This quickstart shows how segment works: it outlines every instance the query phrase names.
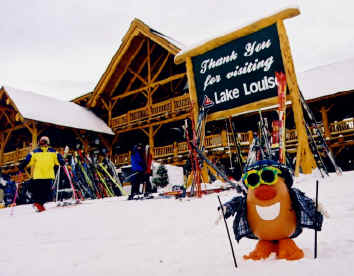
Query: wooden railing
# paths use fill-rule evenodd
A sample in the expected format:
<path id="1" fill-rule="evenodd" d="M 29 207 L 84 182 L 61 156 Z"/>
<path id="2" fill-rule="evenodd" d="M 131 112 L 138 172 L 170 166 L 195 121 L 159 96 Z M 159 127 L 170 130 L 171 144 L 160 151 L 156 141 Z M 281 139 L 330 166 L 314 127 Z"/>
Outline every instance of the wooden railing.
<path id="1" fill-rule="evenodd" d="M 290 143 L 295 142 L 297 142 L 297 134 L 295 129 L 291 130 L 287 130 L 286 133 L 286 141 Z"/>
<path id="2" fill-rule="evenodd" d="M 222 140 L 222 136 L 219 134 L 214 135 L 206 136 L 204 141 L 204 145 L 206 149 L 214 148 L 219 147 L 221 147 L 223 145 Z"/>
<path id="3" fill-rule="evenodd" d="M 175 143 L 170 145 L 159 147 L 153 147 L 153 153 L 154 159 L 158 159 L 172 157 L 176 157 L 183 154 L 187 153 L 189 149 L 188 148 L 187 142 L 182 142 L 180 143 Z M 233 140 L 230 136 L 231 134 L 229 133 L 229 143 L 227 140 L 226 132 L 222 132 L 224 133 L 206 136 L 204 140 L 204 146 L 206 150 L 214 149 L 221 147 L 227 147 L 229 144 L 233 146 Z M 121 166 L 130 164 L 130 159 L 125 158 L 125 156 L 130 156 L 130 152 L 119 155 L 115 158 L 116 165 Z M 249 144 L 249 136 L 248 131 L 244 133 L 239 133 L 238 136 L 240 140 L 241 145 Z"/>
<path id="4" fill-rule="evenodd" d="M 354 118 L 349 118 L 351 119 L 345 119 L 342 121 L 336 122 L 331 123 L 329 127 L 331 135 L 335 136 L 336 135 L 345 134 L 349 132 L 353 132 L 354 130 Z"/>
<path id="5" fill-rule="evenodd" d="M 2 160 L 0 165 L 4 165 L 13 163 L 24 159 L 29 152 L 31 151 L 31 147 L 27 147 L 14 151 L 8 152 L 3 154 Z"/>
<path id="6" fill-rule="evenodd" d="M 188 152 L 188 147 L 186 142 L 182 142 L 160 147 L 153 147 L 153 155 L 155 159 L 173 157 L 184 154 Z M 223 133 L 206 136 L 204 140 L 204 146 L 206 150 L 214 149 L 220 147 L 228 147 L 229 145 L 233 146 L 233 137 L 231 133 L 221 132 Z M 350 135 L 354 134 L 354 118 L 350 118 L 339 122 L 332 122 L 329 127 L 332 139 L 339 137 L 350 134 Z M 16 162 L 24 159 L 31 149 L 29 146 L 15 151 L 4 153 L 0 165 L 4 165 Z M 120 166 L 130 164 L 130 152 L 125 153 L 114 156 L 114 162 Z M 296 129 L 286 131 L 286 142 L 293 145 L 297 143 L 297 138 Z M 249 145 L 249 132 L 240 132 L 242 133 L 237 133 L 241 146 L 246 147 Z M 176 107 L 183 100 L 183 96 L 173 99 L 173 105 Z M 323 127 L 321 127 L 322 135 L 324 132 Z M 166 109 L 160 108 L 161 112 Z M 60 152 L 62 150 L 56 149 Z"/>
<path id="7" fill-rule="evenodd" d="M 159 147 L 155 147 L 153 150 L 153 155 L 154 157 L 161 156 L 166 157 L 174 155 L 175 150 L 174 149 L 174 144 L 171 144 L 171 145 Z"/>
<path id="8" fill-rule="evenodd" d="M 177 113 L 182 112 L 187 112 L 191 109 L 191 104 L 189 94 L 186 94 L 161 102 L 151 105 L 150 109 L 149 111 L 149 107 L 145 107 L 129 111 L 128 113 L 112 118 L 111 123 L 111 129 L 119 129 L 128 127 L 137 124 L 146 122 L 148 120 L 155 120 L 160 118 L 164 116 L 171 116 Z"/>
<path id="9" fill-rule="evenodd" d="M 129 150 L 129 152 L 117 155 L 116 154 L 114 159 L 115 160 L 113 160 L 115 164 L 119 164 L 124 165 L 130 164 L 131 153 Z"/>

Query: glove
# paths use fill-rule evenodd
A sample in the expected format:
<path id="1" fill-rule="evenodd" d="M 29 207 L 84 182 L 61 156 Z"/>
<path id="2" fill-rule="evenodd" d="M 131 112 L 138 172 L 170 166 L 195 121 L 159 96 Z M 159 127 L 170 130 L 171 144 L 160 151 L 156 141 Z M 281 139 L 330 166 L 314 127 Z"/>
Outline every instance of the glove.
<path id="1" fill-rule="evenodd" d="M 66 159 L 66 157 L 67 157 L 70 150 L 71 149 L 67 146 L 65 146 L 63 158 Z"/>
<path id="2" fill-rule="evenodd" d="M 325 218 L 329 218 L 330 216 L 328 212 L 325 208 L 323 204 L 320 202 L 318 204 L 317 211 L 321 213 Z"/>

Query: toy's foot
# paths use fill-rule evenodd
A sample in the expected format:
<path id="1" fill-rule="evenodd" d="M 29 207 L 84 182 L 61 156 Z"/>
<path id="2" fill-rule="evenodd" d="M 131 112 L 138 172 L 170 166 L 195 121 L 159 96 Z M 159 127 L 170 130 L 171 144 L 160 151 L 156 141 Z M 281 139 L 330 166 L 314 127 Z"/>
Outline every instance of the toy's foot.
<path id="1" fill-rule="evenodd" d="M 277 259 L 297 260 L 300 259 L 304 257 L 304 251 L 297 247 L 296 243 L 293 240 L 289 239 L 288 239 L 279 240 Z"/>
<path id="2" fill-rule="evenodd" d="M 244 255 L 243 258 L 247 260 L 247 259 L 258 260 L 267 258 L 272 252 L 276 252 L 277 247 L 278 246 L 271 241 L 261 240 L 257 242 L 257 244 L 255 249 L 247 255 Z"/>

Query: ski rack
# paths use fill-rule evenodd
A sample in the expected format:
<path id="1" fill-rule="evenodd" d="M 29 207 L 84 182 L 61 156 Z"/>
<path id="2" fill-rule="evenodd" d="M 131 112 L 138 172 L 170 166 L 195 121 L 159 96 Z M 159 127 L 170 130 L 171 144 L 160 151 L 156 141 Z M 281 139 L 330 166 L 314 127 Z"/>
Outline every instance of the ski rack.
<path id="1" fill-rule="evenodd" d="M 259 124 L 260 132 L 260 136 L 263 137 L 266 152 L 265 153 L 265 158 L 268 159 L 272 159 L 272 153 L 271 146 L 269 142 L 269 138 L 268 135 L 269 131 L 265 123 L 264 118 L 263 118 L 261 109 L 259 110 L 258 110 L 260 118 Z"/>
<path id="2" fill-rule="evenodd" d="M 313 153 L 315 155 L 315 151 L 318 156 L 319 156 L 320 160 L 318 162 L 315 157 L 316 163 L 320 164 L 322 167 L 321 163 L 322 163 L 325 169 L 327 176 L 328 174 L 328 170 L 323 161 L 320 155 L 320 153 L 318 147 L 321 147 L 330 160 L 335 170 L 337 175 L 342 175 L 342 171 L 341 169 L 336 163 L 332 153 L 325 140 L 319 128 L 318 124 L 312 111 L 308 105 L 301 91 L 299 90 L 301 104 L 309 119 L 312 127 L 314 127 L 315 132 L 317 137 L 317 142 L 314 136 L 313 138 L 313 136 L 311 130 L 304 116 L 305 126 L 306 126 L 306 130 L 310 138 L 313 145 L 310 150 L 314 150 Z"/>
<path id="3" fill-rule="evenodd" d="M 243 172 L 244 164 L 242 157 L 241 145 L 238 136 L 237 138 L 234 122 L 233 122 L 231 117 L 228 117 L 228 122 L 229 122 L 233 137 L 237 153 L 237 158 L 236 156 L 237 162 L 238 162 L 241 169 Z"/>
<path id="4" fill-rule="evenodd" d="M 66 165 L 64 165 L 63 168 L 64 175 L 66 176 L 70 184 L 70 188 L 64 188 L 60 189 L 60 175 L 62 166 L 59 166 L 58 169 L 54 182 L 54 186 L 56 189 L 56 199 L 55 201 L 58 205 L 59 199 L 58 201 L 59 195 L 59 193 L 68 192 L 68 193 L 71 192 L 72 194 L 72 199 L 76 202 L 74 203 L 79 203 L 80 201 L 78 197 L 75 189 L 73 185 L 72 180 L 68 172 Z M 59 202 L 63 202 L 62 198 Z"/>

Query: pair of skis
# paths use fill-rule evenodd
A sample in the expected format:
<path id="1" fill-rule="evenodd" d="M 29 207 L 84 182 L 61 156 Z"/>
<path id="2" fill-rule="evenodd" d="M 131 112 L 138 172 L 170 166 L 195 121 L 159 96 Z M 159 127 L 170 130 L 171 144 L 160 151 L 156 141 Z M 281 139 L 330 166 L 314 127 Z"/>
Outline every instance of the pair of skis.
<path id="1" fill-rule="evenodd" d="M 113 162 L 106 156 L 105 157 L 102 163 L 98 163 L 96 158 L 92 154 L 91 156 L 85 155 L 81 151 L 76 151 L 71 157 L 70 167 L 64 166 L 63 169 L 71 188 L 59 189 L 59 183 L 57 179 L 55 181 L 57 189 L 57 200 L 58 198 L 58 191 L 61 192 L 72 190 L 74 199 L 76 200 L 80 197 L 81 199 L 90 198 L 92 199 L 118 195 L 127 195 L 121 184 Z M 60 167 L 57 174 L 57 178 L 60 177 Z"/>
<path id="2" fill-rule="evenodd" d="M 227 138 L 229 150 L 230 166 L 230 170 L 232 171 L 234 178 L 236 175 L 236 180 L 238 181 L 241 177 L 244 166 L 244 163 L 242 155 L 241 146 L 239 139 L 237 135 L 234 123 L 231 117 L 227 117 L 226 122 Z M 230 128 L 231 132 L 231 133 L 235 151 L 235 164 L 233 164 L 234 162 L 232 155 L 231 144 L 228 133 Z"/>
<path id="3" fill-rule="evenodd" d="M 328 175 L 328 170 L 325 165 L 321 156 L 321 151 L 328 157 L 330 161 L 334 168 L 337 175 L 342 175 L 342 171 L 340 167 L 336 163 L 334 157 L 323 136 L 319 126 L 312 111 L 308 105 L 301 92 L 300 93 L 300 100 L 304 111 L 307 116 L 309 123 L 305 122 L 306 130 L 309 136 L 310 140 L 310 146 L 315 158 L 317 164 L 323 177 L 324 174 Z M 313 135 L 311 131 L 311 126 L 315 134 Z"/>
<path id="4" fill-rule="evenodd" d="M 321 156 L 321 150 L 329 159 L 338 175 L 342 175 L 342 170 L 336 163 L 334 157 L 325 140 L 318 124 L 312 111 L 307 103 L 304 98 L 300 91 L 300 101 L 303 109 L 305 115 L 306 113 L 307 121 L 304 115 L 304 122 L 306 131 L 309 141 L 310 148 L 312 152 L 318 168 L 320 172 L 322 177 L 329 175 L 328 170 Z M 279 136 L 277 140 L 279 141 L 279 161 L 284 164 L 286 164 L 285 133 L 286 102 L 286 78 L 284 73 L 276 73 L 276 77 L 278 85 L 278 100 L 279 104 L 278 113 L 279 116 L 278 129 Z M 313 136 L 312 129 L 315 133 Z"/>

